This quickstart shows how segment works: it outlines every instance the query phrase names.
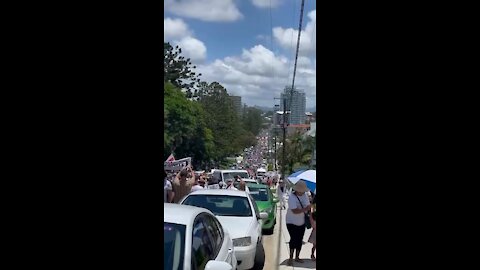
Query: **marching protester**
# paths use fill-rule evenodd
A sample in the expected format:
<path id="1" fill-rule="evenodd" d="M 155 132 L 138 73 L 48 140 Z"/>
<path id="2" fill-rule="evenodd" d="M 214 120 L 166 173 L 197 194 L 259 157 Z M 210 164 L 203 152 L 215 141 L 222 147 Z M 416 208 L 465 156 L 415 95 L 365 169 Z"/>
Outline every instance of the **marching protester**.
<path id="1" fill-rule="evenodd" d="M 209 181 L 208 185 L 208 189 L 218 189 L 222 188 L 220 186 L 221 183 L 220 183 L 218 178 L 214 176 L 212 176 Z"/>
<path id="2" fill-rule="evenodd" d="M 199 182 L 198 180 L 200 186 L 204 189 L 206 188 L 206 176 L 202 176 L 204 175 L 200 176 Z"/>
<path id="3" fill-rule="evenodd" d="M 191 167 L 189 165 L 189 167 L 182 169 L 177 175 L 172 184 L 173 188 L 174 196 L 173 202 L 175 203 L 179 203 L 183 197 L 189 194 L 190 193 L 195 182 L 195 176 L 193 172 Z"/>
<path id="4" fill-rule="evenodd" d="M 237 187 L 236 189 L 233 183 L 234 182 L 233 179 L 229 178 L 228 180 L 227 178 L 227 185 L 226 189 L 233 190 L 238 190 Z"/>
<path id="5" fill-rule="evenodd" d="M 283 180 L 280 180 L 277 189 L 277 195 L 280 202 L 280 206 L 283 208 L 281 209 L 285 209 L 285 198 L 286 188 L 284 183 Z"/>
<path id="6" fill-rule="evenodd" d="M 299 258 L 300 252 L 302 248 L 303 240 L 306 228 L 306 222 L 310 223 L 310 215 L 308 214 L 311 208 L 309 199 L 306 193 L 308 189 L 307 188 L 306 184 L 302 179 L 294 185 L 292 194 L 289 196 L 288 203 L 288 210 L 286 214 L 286 223 L 287 229 L 290 235 L 290 239 L 289 246 L 290 250 L 289 259 L 287 264 L 292 267 L 293 263 L 293 256 L 295 252 L 295 261 L 301 263 L 305 262 Z"/>
<path id="7" fill-rule="evenodd" d="M 174 194 L 171 182 L 170 181 L 168 178 L 167 174 L 164 169 L 162 175 L 164 182 L 164 203 L 171 203 L 173 200 Z"/>
<path id="8" fill-rule="evenodd" d="M 194 184 L 191 189 L 191 193 L 192 192 L 199 190 L 204 189 L 202 185 L 200 184 L 200 180 L 201 176 L 200 175 L 196 175 L 195 177 Z M 201 181 L 204 183 L 204 180 Z"/>
<path id="9" fill-rule="evenodd" d="M 248 193 L 250 192 L 250 191 L 247 185 L 246 186 L 246 182 L 242 180 L 240 180 L 239 186 L 238 190 L 245 191 Z"/>

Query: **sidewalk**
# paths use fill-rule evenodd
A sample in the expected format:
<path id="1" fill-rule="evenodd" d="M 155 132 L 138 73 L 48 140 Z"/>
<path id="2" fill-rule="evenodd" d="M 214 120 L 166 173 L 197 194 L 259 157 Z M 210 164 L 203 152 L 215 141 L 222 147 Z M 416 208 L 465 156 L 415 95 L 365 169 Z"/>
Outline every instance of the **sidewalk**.
<path id="1" fill-rule="evenodd" d="M 290 269 L 303 270 L 307 270 L 316 269 L 316 262 L 312 261 L 310 257 L 311 253 L 312 244 L 308 242 L 312 229 L 306 229 L 304 237 L 304 244 L 301 251 L 300 255 L 300 259 L 304 260 L 304 263 L 293 262 L 293 266 L 286 266 L 289 258 L 289 248 L 288 243 L 290 238 L 285 222 L 285 215 L 287 210 L 281 210 L 279 206 L 277 209 L 277 226 L 281 226 L 280 229 L 280 235 L 279 258 L 278 262 L 279 266 L 278 269 L 284 270 L 285 269 L 292 270 Z M 286 202 L 286 207 L 288 210 L 288 206 Z"/>

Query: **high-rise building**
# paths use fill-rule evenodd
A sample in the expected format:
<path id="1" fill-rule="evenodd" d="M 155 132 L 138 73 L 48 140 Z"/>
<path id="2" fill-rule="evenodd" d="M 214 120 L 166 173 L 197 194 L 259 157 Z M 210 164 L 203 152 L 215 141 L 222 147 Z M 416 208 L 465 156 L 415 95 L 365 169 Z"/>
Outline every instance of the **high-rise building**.
<path id="1" fill-rule="evenodd" d="M 304 92 L 295 88 L 292 92 L 290 87 L 286 86 L 283 93 L 281 95 L 281 101 L 280 110 L 283 110 L 283 99 L 286 98 L 286 105 L 287 111 L 290 111 L 290 114 L 288 114 L 288 124 L 305 124 L 306 118 L 306 96 Z"/>
<path id="2" fill-rule="evenodd" d="M 231 100 L 232 100 L 235 111 L 240 115 L 242 114 L 242 103 L 241 96 L 230 96 Z"/>

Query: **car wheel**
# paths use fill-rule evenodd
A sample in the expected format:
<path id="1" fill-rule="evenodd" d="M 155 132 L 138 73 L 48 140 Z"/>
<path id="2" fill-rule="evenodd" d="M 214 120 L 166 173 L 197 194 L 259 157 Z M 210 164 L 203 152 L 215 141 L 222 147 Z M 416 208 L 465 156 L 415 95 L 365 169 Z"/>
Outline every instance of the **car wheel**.
<path id="1" fill-rule="evenodd" d="M 254 261 L 254 265 L 252 269 L 253 270 L 262 270 L 264 266 L 265 260 L 265 254 L 263 246 L 263 244 L 259 243 L 257 245 L 255 257 Z"/>

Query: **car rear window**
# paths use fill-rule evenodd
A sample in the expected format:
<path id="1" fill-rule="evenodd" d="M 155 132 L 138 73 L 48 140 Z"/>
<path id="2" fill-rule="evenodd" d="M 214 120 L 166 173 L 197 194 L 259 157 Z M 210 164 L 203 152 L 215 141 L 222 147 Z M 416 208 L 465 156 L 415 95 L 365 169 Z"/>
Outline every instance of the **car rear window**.
<path id="1" fill-rule="evenodd" d="M 257 201 L 269 201 L 268 190 L 267 192 L 266 188 L 255 188 L 249 187 L 250 192 L 249 192 L 252 197 Z"/>
<path id="2" fill-rule="evenodd" d="M 211 211 L 214 215 L 221 216 L 239 216 L 243 217 L 252 216 L 252 211 L 248 199 L 245 197 L 234 196 L 220 195 L 206 195 L 200 194 L 196 195 L 190 194 L 181 204 L 205 208 Z"/>

